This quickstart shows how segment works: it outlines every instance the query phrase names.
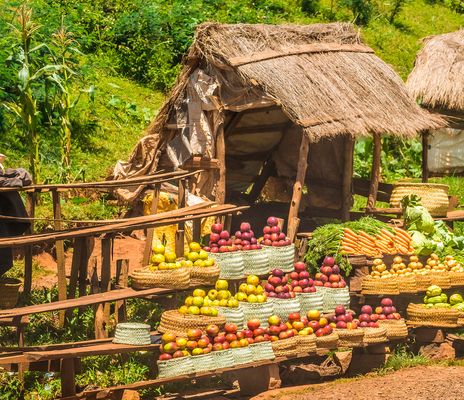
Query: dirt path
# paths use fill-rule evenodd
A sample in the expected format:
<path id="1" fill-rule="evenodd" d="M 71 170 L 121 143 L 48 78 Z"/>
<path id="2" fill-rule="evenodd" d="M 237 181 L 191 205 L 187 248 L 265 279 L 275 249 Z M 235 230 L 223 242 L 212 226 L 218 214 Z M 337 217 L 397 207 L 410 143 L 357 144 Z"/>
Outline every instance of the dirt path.
<path id="1" fill-rule="evenodd" d="M 427 366 L 405 369 L 383 376 L 366 377 L 345 381 L 337 381 L 324 384 L 303 386 L 275 390 L 267 392 L 253 398 L 253 400 L 299 400 L 322 399 L 338 400 L 345 399 L 368 400 L 395 400 L 402 399 L 415 400 L 436 399 L 459 400 L 464 399 L 464 386 L 462 382 L 464 374 L 464 367 Z"/>

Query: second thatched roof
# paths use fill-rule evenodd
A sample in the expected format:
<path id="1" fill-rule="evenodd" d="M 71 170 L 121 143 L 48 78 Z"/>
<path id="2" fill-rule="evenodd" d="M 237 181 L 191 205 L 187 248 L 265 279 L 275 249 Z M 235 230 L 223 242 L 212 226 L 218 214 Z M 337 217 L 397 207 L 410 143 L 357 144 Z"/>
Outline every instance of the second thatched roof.
<path id="1" fill-rule="evenodd" d="M 407 82 L 407 89 L 412 95 L 426 107 L 431 108 L 439 108 L 457 111 L 464 111 L 464 29 L 454 32 L 435 36 L 431 36 L 424 39 L 425 45 L 422 50 L 418 53 L 415 63 L 415 67 L 409 76 Z"/>
<path id="2" fill-rule="evenodd" d="M 171 96 L 149 129 L 149 134 L 160 134 L 185 86 L 191 72 L 198 67 L 205 68 L 209 65 L 217 69 L 232 71 L 246 87 L 260 88 L 267 96 L 273 97 L 291 121 L 300 126 L 312 141 L 341 134 L 350 134 L 354 136 L 366 136 L 375 133 L 412 137 L 421 131 L 442 126 L 443 121 L 417 106 L 408 94 L 402 81 L 392 68 L 375 55 L 373 50 L 361 42 L 358 32 L 351 24 L 343 23 L 301 25 L 264 25 L 207 23 L 200 25 L 181 74 Z"/>

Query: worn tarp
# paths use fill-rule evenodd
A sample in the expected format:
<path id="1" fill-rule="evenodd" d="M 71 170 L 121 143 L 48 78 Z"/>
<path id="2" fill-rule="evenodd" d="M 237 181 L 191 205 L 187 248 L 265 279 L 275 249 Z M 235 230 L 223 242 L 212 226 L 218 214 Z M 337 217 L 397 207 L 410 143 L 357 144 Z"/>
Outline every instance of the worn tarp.
<path id="1" fill-rule="evenodd" d="M 429 139 L 429 147 L 427 163 L 428 163 L 428 170 L 433 173 L 444 173 L 448 174 L 464 172 L 464 130 L 460 129 L 444 128 L 431 132 Z"/>

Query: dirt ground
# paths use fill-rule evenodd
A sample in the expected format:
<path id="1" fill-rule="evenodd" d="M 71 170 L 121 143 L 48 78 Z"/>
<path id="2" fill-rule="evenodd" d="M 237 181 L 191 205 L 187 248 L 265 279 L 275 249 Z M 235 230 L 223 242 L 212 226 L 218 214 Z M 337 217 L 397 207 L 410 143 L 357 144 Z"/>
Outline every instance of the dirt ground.
<path id="1" fill-rule="evenodd" d="M 402 399 L 415 400 L 436 399 L 459 400 L 464 399 L 464 386 L 462 382 L 464 367 L 429 366 L 405 369 L 383 376 L 364 377 L 357 379 L 341 380 L 323 384 L 294 387 L 269 391 L 256 396 L 251 400 L 296 400 L 325 399 L 335 400 L 342 399 L 371 400 L 395 400 Z"/>

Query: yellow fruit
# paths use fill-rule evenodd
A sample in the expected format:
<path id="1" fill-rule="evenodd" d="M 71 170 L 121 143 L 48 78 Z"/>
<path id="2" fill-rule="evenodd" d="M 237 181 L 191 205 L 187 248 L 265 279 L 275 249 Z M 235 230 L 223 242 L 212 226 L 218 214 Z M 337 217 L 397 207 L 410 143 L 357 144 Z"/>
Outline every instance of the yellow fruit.
<path id="1" fill-rule="evenodd" d="M 212 307 L 211 308 L 211 314 L 209 314 L 213 317 L 217 317 L 218 315 L 218 310 L 216 308 Z"/>
<path id="2" fill-rule="evenodd" d="M 419 260 L 417 256 L 410 256 L 410 261 L 413 262 L 418 262 Z"/>
<path id="3" fill-rule="evenodd" d="M 162 254 L 153 254 L 151 258 L 151 262 L 154 264 L 160 264 L 161 262 L 165 262 L 165 256 Z"/>
<path id="4" fill-rule="evenodd" d="M 188 312 L 188 306 L 186 305 L 184 305 L 182 306 L 177 310 L 182 314 L 187 314 Z"/>
<path id="5" fill-rule="evenodd" d="M 231 295 L 230 291 L 226 290 L 219 290 L 217 294 L 217 299 L 220 300 L 228 300 L 231 296 Z"/>
<path id="6" fill-rule="evenodd" d="M 215 299 L 212 303 L 212 306 L 219 306 L 220 305 L 220 301 L 216 299 L 216 301 Z"/>
<path id="7" fill-rule="evenodd" d="M 176 261 L 178 262 L 175 262 L 175 268 L 177 269 L 182 267 L 183 266 L 181 262 L 180 261 Z"/>
<path id="8" fill-rule="evenodd" d="M 151 265 L 149 267 L 150 272 L 151 271 L 157 271 L 159 268 L 157 266 Z"/>
<path id="9" fill-rule="evenodd" d="M 228 301 L 228 307 L 233 308 L 235 308 L 239 306 L 238 300 L 234 298 L 230 298 Z"/>
<path id="10" fill-rule="evenodd" d="M 188 296 L 185 300 L 185 304 L 186 306 L 190 306 L 193 305 L 193 301 L 194 297 L 192 296 Z"/>
<path id="11" fill-rule="evenodd" d="M 210 267 L 214 265 L 214 260 L 209 258 L 205 260 L 204 261 L 205 267 Z"/>
<path id="12" fill-rule="evenodd" d="M 188 253 L 187 257 L 190 261 L 194 262 L 199 259 L 198 258 L 199 256 L 197 252 L 192 252 Z"/>
<path id="13" fill-rule="evenodd" d="M 379 258 L 373 260 L 373 265 L 376 266 L 382 264 L 383 260 L 382 262 L 382 259 L 377 259 Z"/>
<path id="14" fill-rule="evenodd" d="M 227 307 L 228 301 L 227 299 L 221 299 L 223 300 L 219 300 L 219 306 L 223 307 Z"/>
<path id="15" fill-rule="evenodd" d="M 192 264 L 196 267 L 201 267 L 201 268 L 205 267 L 205 262 L 203 260 L 199 259 L 198 259 Z"/>
<path id="16" fill-rule="evenodd" d="M 200 308 L 197 306 L 190 306 L 188 309 L 188 313 L 190 314 L 199 315 L 200 313 Z"/>
<path id="17" fill-rule="evenodd" d="M 246 293 L 240 292 L 236 294 L 235 297 L 238 301 L 247 301 L 247 297 Z"/>
<path id="18" fill-rule="evenodd" d="M 267 299 L 266 295 L 262 294 L 259 294 L 256 296 L 257 300 L 258 303 L 262 303 L 266 301 Z"/>
<path id="19" fill-rule="evenodd" d="M 397 257 L 394 257 L 393 261 L 395 264 L 399 264 L 403 262 L 402 258 L 399 256 L 395 256 Z"/>
<path id="20" fill-rule="evenodd" d="M 166 252 L 164 256 L 165 257 L 165 261 L 169 263 L 173 263 L 175 262 L 177 258 L 176 253 L 172 252 Z"/>
<path id="21" fill-rule="evenodd" d="M 165 246 L 159 243 L 153 246 L 153 252 L 156 254 L 161 254 L 161 255 L 165 253 Z"/>
<path id="22" fill-rule="evenodd" d="M 208 307 L 212 305 L 212 301 L 207 297 L 205 297 L 203 302 L 203 306 Z"/>
<path id="23" fill-rule="evenodd" d="M 193 296 L 193 300 L 192 302 L 193 306 L 195 306 L 199 307 L 203 306 L 204 302 L 204 298 L 199 296 L 195 296 L 194 298 Z"/>
<path id="24" fill-rule="evenodd" d="M 207 316 L 211 315 L 211 308 L 208 306 L 204 306 L 200 308 L 200 313 L 201 315 L 205 315 Z"/>
<path id="25" fill-rule="evenodd" d="M 188 267 L 193 267 L 193 262 L 189 260 L 185 260 L 185 266 Z"/>
<path id="26" fill-rule="evenodd" d="M 211 300 L 215 300 L 217 297 L 218 293 L 216 289 L 211 289 L 210 291 L 209 289 L 208 296 Z"/>
<path id="27" fill-rule="evenodd" d="M 198 253 L 199 259 L 202 260 L 207 260 L 208 258 L 208 253 L 206 251 L 202 250 L 201 249 Z"/>
<path id="28" fill-rule="evenodd" d="M 258 294 L 263 294 L 264 292 L 264 288 L 261 286 L 257 286 L 256 289 L 255 294 L 260 295 Z"/>
<path id="29" fill-rule="evenodd" d="M 217 290 L 227 290 L 229 285 L 228 284 L 227 280 L 219 279 L 221 280 L 216 281 L 215 288 Z"/>
<path id="30" fill-rule="evenodd" d="M 379 272 L 383 272 L 386 271 L 386 266 L 383 262 L 382 264 L 380 264 L 376 266 L 376 270 Z"/>
<path id="31" fill-rule="evenodd" d="M 196 289 L 193 291 L 193 295 L 194 297 L 198 296 L 200 297 L 204 297 L 206 296 L 206 292 L 202 289 Z"/>
<path id="32" fill-rule="evenodd" d="M 257 286 L 260 282 L 260 280 L 258 276 L 254 275 L 249 275 L 247 278 L 246 283 L 249 285 Z"/>
<path id="33" fill-rule="evenodd" d="M 199 243 L 195 242 L 191 242 L 189 245 L 190 250 L 193 252 L 199 252 L 201 249 L 201 247 Z"/>
<path id="34" fill-rule="evenodd" d="M 258 297 L 256 295 L 252 294 L 251 294 L 249 295 L 248 295 L 247 299 L 249 303 L 257 303 L 258 301 Z"/>
<path id="35" fill-rule="evenodd" d="M 165 270 L 169 269 L 169 267 L 167 263 L 165 262 L 160 262 L 162 263 L 158 264 L 158 269 L 161 270 Z"/>
<path id="36" fill-rule="evenodd" d="M 245 283 L 241 283 L 243 284 L 240 284 L 239 288 L 239 292 L 241 292 L 246 293 L 247 291 L 248 285 Z"/>
<path id="37" fill-rule="evenodd" d="M 248 295 L 253 294 L 257 293 L 256 292 L 256 287 L 254 285 L 248 284 L 247 287 L 246 292 Z"/>

